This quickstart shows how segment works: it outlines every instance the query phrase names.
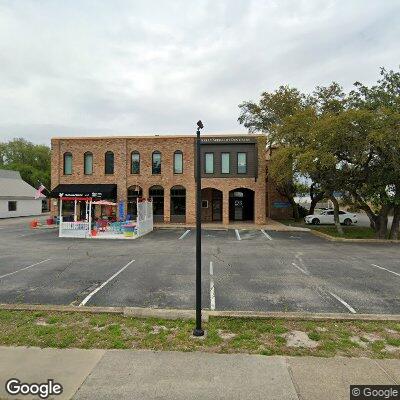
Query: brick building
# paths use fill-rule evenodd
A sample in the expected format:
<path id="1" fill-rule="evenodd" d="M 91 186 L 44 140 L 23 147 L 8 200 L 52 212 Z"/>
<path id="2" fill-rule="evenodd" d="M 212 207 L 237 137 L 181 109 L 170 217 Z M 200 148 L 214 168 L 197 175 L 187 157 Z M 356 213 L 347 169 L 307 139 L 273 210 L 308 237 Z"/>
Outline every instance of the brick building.
<path id="1" fill-rule="evenodd" d="M 195 222 L 195 136 L 131 136 L 129 137 L 107 137 L 53 138 L 51 142 L 52 154 L 51 180 L 52 184 L 52 197 L 57 198 L 59 194 L 88 195 L 120 202 L 123 206 L 125 213 L 135 218 L 137 197 L 151 197 L 153 201 L 154 221 L 158 222 L 191 224 Z M 266 217 L 286 217 L 289 212 L 287 207 L 275 207 L 276 204 L 286 204 L 267 179 L 267 170 L 268 156 L 264 135 L 222 135 L 208 136 L 204 135 L 202 139 L 201 153 L 202 175 L 202 219 L 206 222 L 221 222 L 225 224 L 234 221 L 252 221 L 259 225 L 265 223 Z M 53 199 L 51 207 L 53 215 L 58 215 L 58 201 Z"/>

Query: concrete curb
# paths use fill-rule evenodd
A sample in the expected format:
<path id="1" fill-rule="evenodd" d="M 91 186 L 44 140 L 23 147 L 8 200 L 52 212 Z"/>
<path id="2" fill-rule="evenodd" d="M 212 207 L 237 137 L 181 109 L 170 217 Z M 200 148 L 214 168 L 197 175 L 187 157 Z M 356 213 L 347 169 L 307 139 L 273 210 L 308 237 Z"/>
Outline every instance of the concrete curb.
<path id="1" fill-rule="evenodd" d="M 0 304 L 0 310 L 5 310 L 28 311 L 44 311 L 67 312 L 82 312 L 93 313 L 97 314 L 102 313 L 123 314 L 124 310 L 124 307 L 96 307 L 82 306 L 82 307 L 66 305 L 47 305 L 25 304 Z"/>
<path id="2" fill-rule="evenodd" d="M 175 320 L 173 319 L 194 320 L 195 318 L 195 310 L 173 309 L 142 308 L 140 307 L 125 307 L 123 312 L 124 316 L 136 317 L 143 318 L 157 318 Z M 202 311 L 202 320 L 207 323 L 209 319 L 209 315 L 207 311 Z"/>
<path id="3" fill-rule="evenodd" d="M 164 309 L 152 308 L 130 307 L 99 307 L 51 305 L 9 304 L 0 304 L 0 310 L 29 311 L 78 312 L 99 314 L 104 313 L 120 314 L 125 316 L 141 318 L 181 319 L 188 320 L 195 320 L 195 310 L 185 309 Z M 400 315 L 386 314 L 358 314 L 336 313 L 320 313 L 298 312 L 280 312 L 234 311 L 215 311 L 203 310 L 202 315 L 202 320 L 206 322 L 212 317 L 247 318 L 276 319 L 295 320 L 326 321 L 334 320 L 339 321 L 400 321 Z"/>
<path id="4" fill-rule="evenodd" d="M 358 314 L 336 313 L 320 313 L 298 312 L 267 312 L 245 311 L 206 311 L 209 317 L 219 317 L 242 318 L 252 318 L 273 319 L 296 320 L 323 321 L 330 321 L 332 320 L 339 321 L 400 321 L 400 315 L 386 314 Z"/>
<path id="5" fill-rule="evenodd" d="M 395 243 L 400 244 L 400 240 L 386 239 L 364 239 L 348 238 L 334 237 L 325 233 L 317 231 L 318 230 L 309 229 L 310 232 L 315 235 L 321 237 L 330 241 L 338 242 L 359 243 Z"/>

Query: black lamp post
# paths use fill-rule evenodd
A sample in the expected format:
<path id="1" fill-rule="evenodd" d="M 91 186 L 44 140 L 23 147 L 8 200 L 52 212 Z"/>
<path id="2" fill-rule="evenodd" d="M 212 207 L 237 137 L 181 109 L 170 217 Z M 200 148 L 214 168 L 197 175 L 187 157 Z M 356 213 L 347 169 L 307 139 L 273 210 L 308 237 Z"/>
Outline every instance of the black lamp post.
<path id="1" fill-rule="evenodd" d="M 193 332 L 194 336 L 204 336 L 204 331 L 201 326 L 201 269 L 202 265 L 201 260 L 201 154 L 200 150 L 201 146 L 200 130 L 204 127 L 202 122 L 200 119 L 197 123 L 196 142 L 196 326 Z"/>

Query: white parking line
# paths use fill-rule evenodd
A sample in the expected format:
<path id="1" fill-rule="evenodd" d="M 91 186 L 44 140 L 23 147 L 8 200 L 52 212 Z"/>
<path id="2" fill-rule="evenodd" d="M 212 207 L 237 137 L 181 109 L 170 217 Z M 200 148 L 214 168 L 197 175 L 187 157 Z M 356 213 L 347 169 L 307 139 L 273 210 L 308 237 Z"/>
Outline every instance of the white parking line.
<path id="1" fill-rule="evenodd" d="M 214 262 L 210 261 L 210 308 L 212 311 L 215 310 L 215 290 L 214 286 L 213 269 L 213 263 Z"/>
<path id="2" fill-rule="evenodd" d="M 35 266 L 39 265 L 43 263 L 52 260 L 50 259 L 46 259 L 28 266 L 20 269 L 16 271 L 2 275 L 1 277 L 0 275 L 0 279 L 8 276 L 13 275 L 17 273 L 31 268 Z"/>
<path id="3" fill-rule="evenodd" d="M 396 272 L 392 271 L 388 269 L 375 264 L 370 264 L 373 266 L 382 270 L 384 270 L 395 275 L 400 277 L 400 274 Z"/>
<path id="4" fill-rule="evenodd" d="M 319 289 L 320 290 L 326 293 L 327 293 L 333 297 L 337 300 L 348 309 L 351 313 L 356 314 L 356 312 L 354 308 L 352 307 L 345 301 L 335 294 L 329 291 L 326 291 L 324 288 L 318 287 Z M 292 265 L 304 274 L 311 277 L 310 273 L 305 270 L 296 264 L 297 263 L 292 262 Z"/>
<path id="5" fill-rule="evenodd" d="M 356 314 L 356 311 L 346 302 L 338 296 L 335 294 L 331 292 L 327 292 L 345 306 L 351 313 Z"/>
<path id="6" fill-rule="evenodd" d="M 296 263 L 292 262 L 292 265 L 303 273 L 308 276 L 310 276 L 310 274 L 305 270 L 297 265 Z"/>
<path id="7" fill-rule="evenodd" d="M 235 232 L 237 240 L 241 240 L 241 239 L 238 229 L 235 229 Z"/>
<path id="8" fill-rule="evenodd" d="M 117 276 L 122 272 L 130 265 L 136 260 L 132 260 L 128 263 L 113 275 L 106 281 L 104 283 L 94 290 L 87 296 L 85 298 L 79 305 L 80 306 L 78 307 L 83 306 L 91 299 L 91 297 L 95 294 L 110 282 Z"/>
<path id="9" fill-rule="evenodd" d="M 185 238 L 190 232 L 190 230 L 186 230 L 178 239 L 179 240 L 181 240 Z"/>
<path id="10" fill-rule="evenodd" d="M 272 240 L 272 237 L 268 234 L 266 233 L 264 229 L 261 229 L 261 232 L 270 240 Z"/>

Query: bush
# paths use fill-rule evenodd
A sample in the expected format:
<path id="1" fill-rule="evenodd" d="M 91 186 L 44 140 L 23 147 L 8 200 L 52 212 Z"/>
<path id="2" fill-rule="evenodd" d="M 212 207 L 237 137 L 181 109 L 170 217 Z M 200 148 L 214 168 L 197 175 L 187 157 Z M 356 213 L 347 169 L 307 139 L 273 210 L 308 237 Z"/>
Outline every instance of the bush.
<path id="1" fill-rule="evenodd" d="M 308 210 L 304 207 L 300 205 L 297 205 L 298 209 L 299 216 L 301 219 L 305 219 L 303 218 L 308 215 L 309 211 L 310 210 Z"/>

